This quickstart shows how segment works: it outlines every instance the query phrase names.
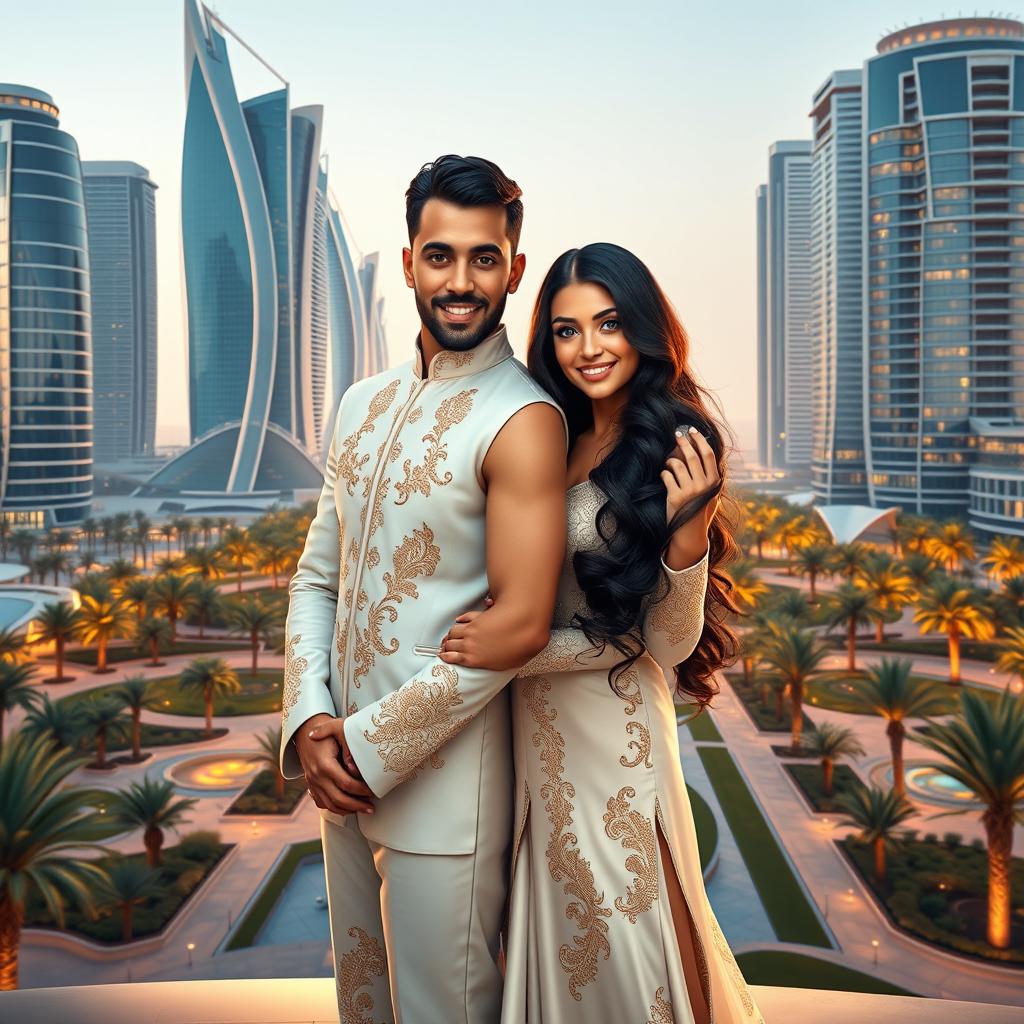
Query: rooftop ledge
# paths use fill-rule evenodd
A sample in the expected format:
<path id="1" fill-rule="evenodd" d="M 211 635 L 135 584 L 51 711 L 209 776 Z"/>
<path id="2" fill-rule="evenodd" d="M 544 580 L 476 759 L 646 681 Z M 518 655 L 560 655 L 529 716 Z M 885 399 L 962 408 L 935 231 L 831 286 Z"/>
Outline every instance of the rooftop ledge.
<path id="1" fill-rule="evenodd" d="M 257 979 L 162 982 L 31 989 L 0 993 L 0 1019 L 25 1024 L 52 1024 L 56 1021 L 73 1021 L 77 1024 L 336 1024 L 338 1017 L 334 979 Z M 876 1024 L 965 1024 L 1023 1024 L 1024 1009 L 982 1003 L 778 987 L 750 986 L 767 1024 L 863 1024 L 866 1020 Z"/>

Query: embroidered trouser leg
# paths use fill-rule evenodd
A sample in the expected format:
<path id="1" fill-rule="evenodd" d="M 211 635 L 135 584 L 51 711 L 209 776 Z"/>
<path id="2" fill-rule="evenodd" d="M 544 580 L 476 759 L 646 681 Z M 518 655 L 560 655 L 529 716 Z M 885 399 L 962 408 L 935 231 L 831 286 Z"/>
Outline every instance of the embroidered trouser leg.
<path id="1" fill-rule="evenodd" d="M 330 821 L 321 810 L 320 826 L 323 849 L 340 1024 L 361 1024 L 370 1021 L 392 1024 L 390 993 L 380 901 L 381 880 L 374 864 L 373 853 L 355 822 L 334 815 Z"/>
<path id="2" fill-rule="evenodd" d="M 475 852 L 457 855 L 415 854 L 394 850 L 364 839 L 355 821 L 339 826 L 325 819 L 322 828 L 338 982 L 341 1022 L 388 1019 L 383 1012 L 389 1001 L 380 995 L 382 982 L 389 983 L 394 1024 L 492 1024 L 500 1018 L 502 980 L 497 961 L 500 928 L 506 893 L 508 832 L 504 827 L 481 828 Z M 388 963 L 385 970 L 373 939 L 380 934 Z M 348 931 L 357 927 L 366 931 L 368 942 L 358 930 L 353 938 Z M 372 1014 L 368 1003 L 359 1003 L 366 993 L 373 1002 Z M 378 933 L 356 919 L 373 921 Z M 345 1017 L 351 1007 L 363 1016 Z M 371 858 L 372 880 L 367 875 L 367 858 Z"/>

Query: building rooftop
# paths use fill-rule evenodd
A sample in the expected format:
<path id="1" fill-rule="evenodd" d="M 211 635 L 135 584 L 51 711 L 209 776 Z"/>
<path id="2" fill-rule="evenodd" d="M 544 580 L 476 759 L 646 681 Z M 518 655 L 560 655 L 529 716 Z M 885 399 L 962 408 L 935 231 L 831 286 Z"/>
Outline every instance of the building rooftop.
<path id="1" fill-rule="evenodd" d="M 0 1012 L 5 1020 L 17 1020 L 19 1024 L 53 1024 L 57 1021 L 72 1021 L 76 1024 L 326 1024 L 338 1021 L 334 978 L 307 979 L 257 979 L 162 982 L 20 990 L 0 994 Z M 1024 1008 L 958 1001 L 752 985 L 752 991 L 767 1024 L 884 1024 L 1023 1024 Z"/>
<path id="2" fill-rule="evenodd" d="M 968 17 L 925 22 L 914 26 L 907 26 L 889 33 L 877 43 L 877 53 L 882 54 L 906 47 L 959 39 L 986 38 L 1024 38 L 1024 24 L 1014 19 L 994 17 Z"/>

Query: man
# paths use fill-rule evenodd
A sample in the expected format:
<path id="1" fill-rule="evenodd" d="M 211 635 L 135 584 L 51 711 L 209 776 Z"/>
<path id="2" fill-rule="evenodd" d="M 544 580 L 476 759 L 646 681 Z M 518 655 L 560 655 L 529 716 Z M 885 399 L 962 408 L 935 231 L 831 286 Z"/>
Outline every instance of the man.
<path id="1" fill-rule="evenodd" d="M 566 440 L 565 417 L 514 358 L 501 319 L 508 294 L 517 291 L 526 261 L 517 250 L 523 213 L 519 187 L 488 160 L 448 155 L 422 167 L 406 192 L 409 247 L 402 252 L 406 282 L 413 289 L 422 324 L 413 361 L 352 385 L 342 399 L 327 460 L 324 486 L 289 593 L 281 762 L 286 777 L 304 776 L 320 813 L 341 1024 L 383 1019 L 410 1024 L 492 1024 L 500 1015 L 499 929 L 505 904 L 513 787 L 506 682 L 547 642 L 565 539 L 564 483 Z M 484 613 L 502 637 L 498 671 L 449 666 L 438 657 L 440 639 L 458 614 L 480 604 L 489 590 L 496 603 Z"/>

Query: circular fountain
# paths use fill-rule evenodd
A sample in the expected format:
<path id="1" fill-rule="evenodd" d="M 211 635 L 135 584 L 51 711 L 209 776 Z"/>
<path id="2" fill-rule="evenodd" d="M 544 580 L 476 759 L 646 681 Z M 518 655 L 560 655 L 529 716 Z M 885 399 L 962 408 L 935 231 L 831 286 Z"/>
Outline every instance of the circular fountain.
<path id="1" fill-rule="evenodd" d="M 243 788 L 264 766 L 250 751 L 223 751 L 216 753 L 209 753 L 183 759 L 167 767 L 163 775 L 181 788 L 209 793 L 220 791 L 230 791 Z"/>
<path id="2" fill-rule="evenodd" d="M 904 778 L 908 797 L 943 806 L 961 808 L 967 811 L 979 809 L 983 806 L 969 789 L 962 785 L 958 780 L 923 762 L 909 761 L 904 763 Z M 892 766 L 889 761 L 877 766 L 870 773 L 871 781 L 885 788 L 891 787 L 893 782 Z"/>

